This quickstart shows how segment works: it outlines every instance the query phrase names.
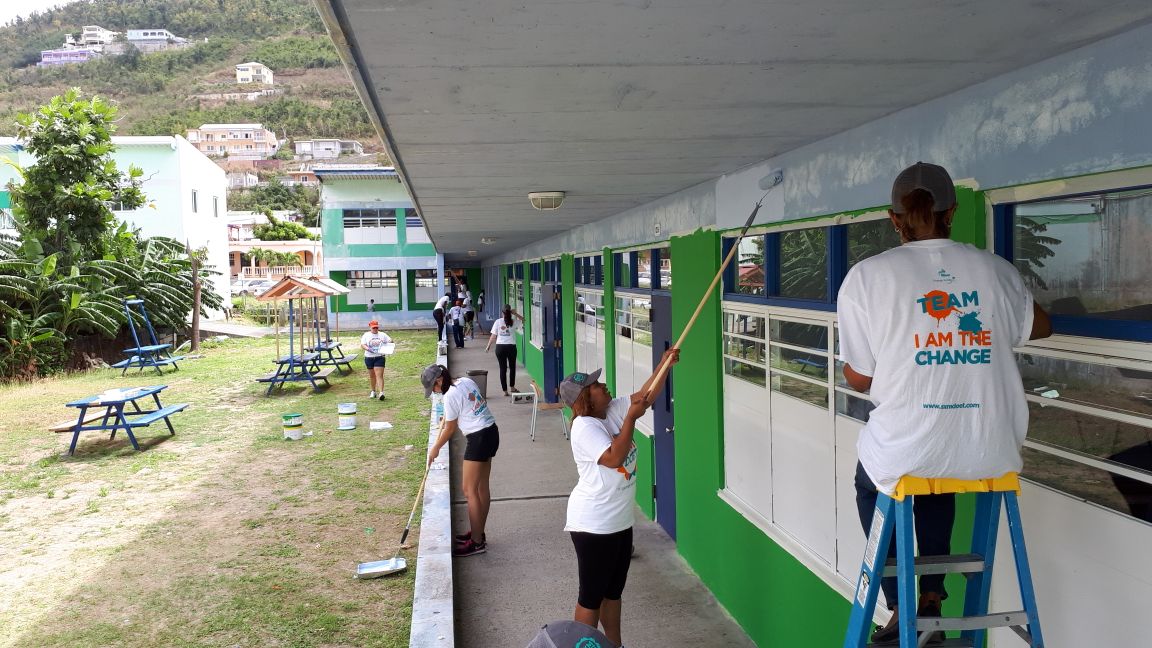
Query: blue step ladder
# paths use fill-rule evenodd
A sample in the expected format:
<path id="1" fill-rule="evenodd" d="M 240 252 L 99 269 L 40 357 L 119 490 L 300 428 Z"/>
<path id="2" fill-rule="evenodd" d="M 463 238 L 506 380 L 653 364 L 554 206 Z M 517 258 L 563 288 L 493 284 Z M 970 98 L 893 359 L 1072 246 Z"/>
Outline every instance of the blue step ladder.
<path id="1" fill-rule="evenodd" d="M 144 367 L 153 367 L 158 373 L 162 373 L 161 366 L 171 365 L 178 370 L 177 361 L 184 360 L 184 356 L 172 356 L 170 344 L 160 343 L 148 316 L 143 300 L 139 299 L 125 299 L 122 304 L 135 346 L 122 351 L 129 357 L 111 366 L 115 368 L 121 368 L 123 377 L 129 368 L 138 367 L 141 373 Z M 150 344 L 141 344 L 141 336 L 145 331 L 148 336 L 146 340 Z M 142 330 L 138 331 L 136 322 L 139 320 L 143 325 Z"/>
<path id="2" fill-rule="evenodd" d="M 892 496 L 879 493 L 843 648 L 862 648 L 867 647 L 882 576 L 897 576 L 899 601 L 916 602 L 916 574 L 963 573 L 967 578 L 963 616 L 916 618 L 917 605 L 909 604 L 898 605 L 901 648 L 929 645 L 944 648 L 983 648 L 987 628 L 1009 627 L 1033 648 L 1044 646 L 1022 527 L 1018 500 L 1019 482 L 1017 473 L 1008 473 L 1001 477 L 977 480 L 933 479 L 906 476 L 902 478 Z M 913 558 L 913 500 L 914 496 L 947 493 L 977 493 L 971 554 Z M 988 612 L 995 549 L 1002 503 L 1006 512 L 1024 610 L 993 613 Z M 962 636 L 928 644 L 937 631 L 960 631 Z M 895 528 L 897 552 L 895 561 L 886 560 Z"/>

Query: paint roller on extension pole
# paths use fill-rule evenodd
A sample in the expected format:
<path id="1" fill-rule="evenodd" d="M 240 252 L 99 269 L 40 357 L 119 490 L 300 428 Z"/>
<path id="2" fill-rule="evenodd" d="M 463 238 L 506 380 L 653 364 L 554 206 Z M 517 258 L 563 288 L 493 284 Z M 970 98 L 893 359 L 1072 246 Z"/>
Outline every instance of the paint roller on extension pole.
<path id="1" fill-rule="evenodd" d="M 738 250 L 741 239 L 745 236 L 756 217 L 763 201 L 771 190 L 782 182 L 783 176 L 783 171 L 778 169 L 761 178 L 758 186 L 766 192 L 755 205 L 742 229 L 736 238 L 709 286 L 703 295 L 694 312 L 671 349 L 679 349 L 699 316 L 708 300 L 722 278 L 723 274 Z M 650 385 L 645 400 L 653 398 L 671 365 L 667 360 L 663 360 L 658 368 Z"/>
<path id="2" fill-rule="evenodd" d="M 425 470 L 411 511 L 395 554 L 392 558 L 386 560 L 363 563 L 358 564 L 355 579 L 372 579 L 405 571 L 407 565 L 405 559 L 399 557 L 399 553 L 403 549 L 413 521 L 415 513 L 421 501 L 424 489 L 431 467 L 430 462 Z"/>

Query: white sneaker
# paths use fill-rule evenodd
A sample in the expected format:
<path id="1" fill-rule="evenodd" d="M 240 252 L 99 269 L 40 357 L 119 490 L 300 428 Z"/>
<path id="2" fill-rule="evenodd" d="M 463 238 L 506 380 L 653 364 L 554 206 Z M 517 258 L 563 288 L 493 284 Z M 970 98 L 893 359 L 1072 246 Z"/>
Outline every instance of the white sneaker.
<path id="1" fill-rule="evenodd" d="M 370 391 L 369 396 L 370 399 L 372 399 L 376 398 L 377 394 L 375 391 Z"/>

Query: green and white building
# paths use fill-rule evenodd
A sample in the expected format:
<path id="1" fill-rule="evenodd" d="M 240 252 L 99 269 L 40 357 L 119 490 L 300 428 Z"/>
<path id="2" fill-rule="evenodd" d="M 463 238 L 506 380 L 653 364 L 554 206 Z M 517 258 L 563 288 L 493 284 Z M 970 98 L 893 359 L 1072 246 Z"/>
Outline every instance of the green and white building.
<path id="1" fill-rule="evenodd" d="M 390 167 L 350 164 L 317 166 L 312 169 L 321 183 L 321 221 L 324 267 L 328 277 L 351 289 L 348 294 L 334 298 L 329 305 L 330 311 L 339 311 L 342 326 L 364 326 L 372 319 L 380 320 L 383 329 L 436 327 L 431 312 L 436 300 L 445 292 L 442 276 L 443 258 L 435 249 L 396 170 Z"/>
<path id="2" fill-rule="evenodd" d="M 686 562 L 759 646 L 841 646 L 865 542 L 854 501 L 855 443 L 868 409 L 866 397 L 845 385 L 836 362 L 836 290 L 851 265 L 897 243 L 886 213 L 892 178 L 918 159 L 945 165 L 957 181 L 959 200 L 952 236 L 1015 262 L 1053 318 L 1056 335 L 1017 349 L 1031 411 L 1021 502 L 1045 637 L 1051 647 L 1147 645 L 1152 585 L 1152 260 L 1152 5 L 1132 3 L 968 3 L 706 1 L 634 3 L 480 3 L 463 9 L 443 3 L 410 3 L 385 12 L 344 0 L 316 2 L 397 168 L 447 265 L 479 268 L 491 319 L 502 296 L 528 318 L 519 358 L 549 394 L 565 372 L 602 367 L 614 393 L 628 393 L 651 371 L 654 357 L 680 334 L 753 206 L 781 171 L 783 181 L 769 192 L 733 267 L 688 334 L 669 395 L 641 425 L 638 506 L 667 530 Z M 1009 551 L 1000 546 L 992 609 L 1007 609 L 1017 595 Z M 553 212 L 533 209 L 528 193 L 565 191 L 564 203 Z M 954 548 L 967 548 L 971 501 L 962 495 Z M 963 586 L 953 581 L 945 614 L 961 610 Z M 990 646 L 1022 645 L 1010 631 L 994 631 Z"/>

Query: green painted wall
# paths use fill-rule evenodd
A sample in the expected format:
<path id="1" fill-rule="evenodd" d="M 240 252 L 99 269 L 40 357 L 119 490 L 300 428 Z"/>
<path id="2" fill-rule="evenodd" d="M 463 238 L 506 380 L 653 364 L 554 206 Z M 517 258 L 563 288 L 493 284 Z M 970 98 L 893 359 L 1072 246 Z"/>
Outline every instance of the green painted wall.
<path id="1" fill-rule="evenodd" d="M 985 250 L 987 246 L 987 223 L 983 193 L 966 187 L 956 187 L 957 208 L 953 218 L 952 229 L 952 239 L 957 241 L 971 244 Z"/>
<path id="2" fill-rule="evenodd" d="M 612 248 L 604 248 L 602 255 L 603 280 L 602 284 L 605 328 L 605 362 L 603 381 L 615 395 L 615 363 L 611 359 L 615 359 L 615 323 L 616 319 L 615 310 L 615 275 L 612 260 Z"/>
<path id="3" fill-rule="evenodd" d="M 673 371 L 677 386 L 676 413 L 676 478 L 678 550 L 718 599 L 759 646 L 835 646 L 841 644 L 850 608 L 846 600 L 716 496 L 723 483 L 723 438 L 720 298 L 715 292 L 684 343 L 681 360 Z M 710 230 L 671 239 L 672 257 L 678 261 L 675 290 L 688 298 L 673 300 L 673 331 L 682 331 L 721 262 L 719 234 Z"/>

